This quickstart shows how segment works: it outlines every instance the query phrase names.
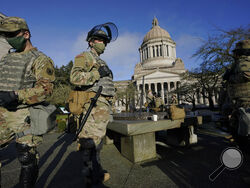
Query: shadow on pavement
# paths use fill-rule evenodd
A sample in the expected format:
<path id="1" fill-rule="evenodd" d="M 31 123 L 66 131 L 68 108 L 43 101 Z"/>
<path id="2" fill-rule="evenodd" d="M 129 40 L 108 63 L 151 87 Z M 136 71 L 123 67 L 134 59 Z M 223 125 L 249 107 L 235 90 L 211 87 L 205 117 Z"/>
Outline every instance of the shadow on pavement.
<path id="1" fill-rule="evenodd" d="M 249 162 L 250 157 L 248 156 L 245 160 L 240 168 L 235 170 L 229 170 L 225 169 L 213 182 L 209 180 L 209 175 L 217 168 L 221 165 L 220 158 L 222 152 L 228 147 L 230 147 L 230 144 L 226 142 L 223 138 L 219 137 L 213 137 L 205 135 L 199 135 L 199 144 L 183 148 L 184 147 L 172 147 L 167 145 L 165 146 L 157 145 L 157 152 L 161 159 L 161 160 L 141 164 L 142 167 L 146 167 L 155 165 L 163 172 L 179 187 L 245 187 L 249 187 L 250 184 L 246 185 L 248 184 L 243 179 L 250 175 L 249 169 L 250 165 Z"/>
<path id="2" fill-rule="evenodd" d="M 17 154 L 16 149 L 12 149 L 15 148 L 15 144 L 16 144 L 15 142 L 11 142 L 7 147 L 0 149 L 0 162 L 2 163 L 2 167 L 3 166 L 7 165 L 13 161 L 17 158 Z M 7 152 L 7 156 L 6 154 Z"/>
<path id="3" fill-rule="evenodd" d="M 58 170 L 56 174 L 51 181 L 48 186 L 49 187 L 81 187 L 80 185 L 84 184 L 83 183 L 82 179 L 81 181 L 81 177 L 82 163 L 83 165 L 82 158 L 78 152 L 71 152 L 63 163 L 59 170 Z"/>
<path id="4" fill-rule="evenodd" d="M 55 150 L 57 147 L 61 146 L 60 150 L 58 152 L 55 156 L 53 160 L 48 164 L 48 166 L 41 176 L 39 178 L 36 185 L 38 187 L 45 187 L 45 184 L 48 178 L 53 171 L 55 169 L 62 158 L 67 149 L 72 143 L 73 135 L 67 134 L 66 134 L 62 137 L 52 145 L 40 159 L 39 164 L 39 168 L 41 168 L 52 154 Z"/>

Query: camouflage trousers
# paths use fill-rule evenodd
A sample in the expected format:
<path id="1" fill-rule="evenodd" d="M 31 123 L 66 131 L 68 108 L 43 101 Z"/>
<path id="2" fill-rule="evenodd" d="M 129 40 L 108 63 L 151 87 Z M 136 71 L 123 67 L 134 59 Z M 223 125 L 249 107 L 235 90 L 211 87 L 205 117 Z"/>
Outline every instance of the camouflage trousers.
<path id="1" fill-rule="evenodd" d="M 100 96 L 97 102 L 95 108 L 94 106 L 83 128 L 78 137 L 78 142 L 81 146 L 83 148 L 89 148 L 88 144 L 89 145 L 93 145 L 94 142 L 95 146 L 95 147 L 99 146 L 106 133 L 106 131 L 107 125 L 110 119 L 110 105 L 109 103 L 104 97 Z M 90 103 L 86 103 L 83 107 L 83 112 L 85 115 L 90 105 Z"/>
<path id="2" fill-rule="evenodd" d="M 14 139 L 15 135 L 15 133 L 17 133 L 21 132 L 30 128 L 30 125 L 26 122 L 25 121 L 26 117 L 29 116 L 29 112 L 27 108 L 16 110 L 18 111 L 8 111 L 7 109 L 0 107 L 0 146 L 4 146 L 9 144 L 8 143 Z M 35 147 L 42 143 L 43 139 L 42 136 L 29 135 L 25 135 L 25 136 L 18 138 L 16 138 L 16 142 L 21 144 L 25 144 L 29 146 L 30 147 Z"/>

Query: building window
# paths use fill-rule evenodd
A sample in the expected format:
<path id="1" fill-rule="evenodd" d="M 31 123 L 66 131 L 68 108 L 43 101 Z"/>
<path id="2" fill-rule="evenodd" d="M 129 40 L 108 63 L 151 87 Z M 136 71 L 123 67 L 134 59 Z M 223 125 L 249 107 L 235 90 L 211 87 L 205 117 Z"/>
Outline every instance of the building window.
<path id="1" fill-rule="evenodd" d="M 162 56 L 162 45 L 160 45 L 160 56 Z"/>
<path id="2" fill-rule="evenodd" d="M 152 49 L 153 47 L 153 57 L 155 57 L 155 47 L 153 45 Z"/>
<path id="3" fill-rule="evenodd" d="M 145 84 L 145 92 L 148 93 L 149 87 L 149 85 L 147 84 Z"/>
<path id="4" fill-rule="evenodd" d="M 161 83 L 157 83 L 157 96 L 161 96 L 161 92 L 162 88 L 161 87 Z"/>
<path id="5" fill-rule="evenodd" d="M 167 56 L 169 56 L 169 46 L 167 45 L 166 44 Z"/>
<path id="6" fill-rule="evenodd" d="M 151 83 L 151 89 L 152 93 L 155 92 L 155 87 L 154 83 Z"/>
<path id="7" fill-rule="evenodd" d="M 157 57 L 159 57 L 159 46 L 157 44 L 156 49 L 157 53 L 156 51 L 157 54 Z"/>
<path id="8" fill-rule="evenodd" d="M 146 59 L 148 59 L 149 55 L 148 50 L 150 49 L 146 48 Z"/>

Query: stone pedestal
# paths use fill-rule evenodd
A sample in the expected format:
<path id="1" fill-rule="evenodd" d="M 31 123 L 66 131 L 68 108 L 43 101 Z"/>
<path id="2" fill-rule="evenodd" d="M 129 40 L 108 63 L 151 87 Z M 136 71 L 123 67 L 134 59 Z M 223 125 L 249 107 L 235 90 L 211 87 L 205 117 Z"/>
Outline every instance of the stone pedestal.
<path id="1" fill-rule="evenodd" d="M 134 163 L 143 161 L 157 157 L 156 156 L 156 150 L 155 137 L 155 133 L 153 132 L 149 133 L 137 135 L 124 137 L 121 138 L 121 154 L 128 159 Z"/>

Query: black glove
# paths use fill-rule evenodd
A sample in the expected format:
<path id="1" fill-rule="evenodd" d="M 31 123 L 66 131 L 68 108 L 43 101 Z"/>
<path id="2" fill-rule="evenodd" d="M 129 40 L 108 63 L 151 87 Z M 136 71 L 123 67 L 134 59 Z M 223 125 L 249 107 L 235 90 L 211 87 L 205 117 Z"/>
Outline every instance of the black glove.
<path id="1" fill-rule="evenodd" d="M 112 74 L 111 70 L 106 66 L 103 66 L 99 67 L 98 71 L 100 75 L 101 78 L 110 75 L 108 74 Z"/>
<path id="2" fill-rule="evenodd" d="M 4 107 L 10 104 L 11 103 L 17 102 L 18 98 L 14 91 L 0 91 L 0 106 L 3 106 Z"/>

